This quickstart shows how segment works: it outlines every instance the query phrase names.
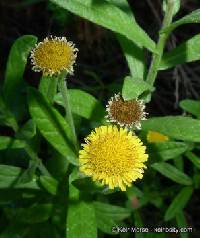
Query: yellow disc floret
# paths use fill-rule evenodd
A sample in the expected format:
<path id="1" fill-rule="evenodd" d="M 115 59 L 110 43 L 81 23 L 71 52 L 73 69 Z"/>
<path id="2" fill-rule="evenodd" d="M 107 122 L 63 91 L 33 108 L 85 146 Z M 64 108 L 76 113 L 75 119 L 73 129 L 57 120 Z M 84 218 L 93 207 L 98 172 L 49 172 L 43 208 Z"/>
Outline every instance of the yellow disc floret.
<path id="1" fill-rule="evenodd" d="M 59 74 L 64 71 L 68 72 L 69 73 L 73 73 L 73 65 L 76 59 L 78 49 L 75 48 L 73 43 L 72 42 L 68 42 L 65 37 L 51 37 L 49 38 L 45 38 L 43 42 L 38 43 L 31 53 L 31 59 L 33 66 L 33 70 L 38 71 L 42 71 L 45 75 L 49 75 L 51 76 L 55 74 Z"/>
<path id="2" fill-rule="evenodd" d="M 127 129 L 123 128 L 118 129 L 118 127 L 109 125 L 110 126 L 102 126 L 94 130 L 85 140 L 86 144 L 82 144 L 83 148 L 80 152 L 79 160 L 80 166 L 80 171 L 88 176 L 92 177 L 94 181 L 100 181 L 104 184 L 110 186 L 108 187 L 112 189 L 116 187 L 120 187 L 122 191 L 126 191 L 126 186 L 131 186 L 132 181 L 143 177 L 143 168 L 147 168 L 146 167 L 143 162 L 147 161 L 148 156 L 145 152 L 146 147 L 142 145 L 141 140 L 131 132 L 128 132 Z"/>

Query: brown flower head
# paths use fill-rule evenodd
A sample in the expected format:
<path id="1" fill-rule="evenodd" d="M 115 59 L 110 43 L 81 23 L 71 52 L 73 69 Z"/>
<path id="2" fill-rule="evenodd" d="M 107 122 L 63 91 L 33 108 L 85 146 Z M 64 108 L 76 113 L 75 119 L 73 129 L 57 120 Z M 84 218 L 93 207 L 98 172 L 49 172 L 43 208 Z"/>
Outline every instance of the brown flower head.
<path id="1" fill-rule="evenodd" d="M 106 106 L 106 110 L 109 114 L 105 117 L 107 118 L 109 122 L 113 122 L 125 127 L 129 128 L 133 128 L 140 129 L 141 127 L 141 120 L 147 119 L 146 118 L 146 112 L 144 112 L 145 106 L 142 100 L 136 100 L 136 99 L 125 101 L 120 94 L 116 94 L 108 101 L 108 105 Z"/>

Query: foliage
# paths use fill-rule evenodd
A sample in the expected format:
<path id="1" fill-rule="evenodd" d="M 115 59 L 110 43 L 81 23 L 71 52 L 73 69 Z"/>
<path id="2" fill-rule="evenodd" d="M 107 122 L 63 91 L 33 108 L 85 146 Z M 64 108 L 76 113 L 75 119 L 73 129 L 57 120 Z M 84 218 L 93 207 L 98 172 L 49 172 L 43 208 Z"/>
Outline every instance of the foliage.
<path id="1" fill-rule="evenodd" d="M 63 101 L 63 91 L 59 89 L 59 76 L 47 77 L 41 77 L 38 89 L 31 87 L 26 82 L 24 75 L 29 55 L 37 40 L 36 36 L 26 35 L 19 38 L 14 42 L 9 55 L 5 74 L 5 78 L 0 97 L 0 125 L 3 130 L 9 129 L 11 133 L 0 136 L 0 238 L 32 237 L 71 238 L 91 238 L 104 237 L 108 234 L 117 236 L 119 232 L 113 234 L 112 227 L 155 227 L 187 227 L 188 206 L 192 197 L 200 185 L 200 159 L 198 154 L 200 139 L 200 101 L 187 99 L 180 102 L 180 107 L 187 115 L 181 116 L 150 117 L 143 122 L 141 132 L 137 133 L 146 145 L 149 156 L 146 172 L 142 181 L 135 184 L 123 193 L 117 189 L 111 190 L 88 178 L 81 174 L 78 169 L 78 150 L 83 138 L 95 127 L 106 123 L 104 117 L 106 113 L 103 103 L 92 95 L 80 89 L 65 89 L 64 94 L 68 97 L 69 106 Z M 172 23 L 172 16 L 178 12 L 180 7 L 180 1 L 166 0 L 163 5 L 165 14 L 163 26 L 159 33 L 159 40 L 157 45 L 138 24 L 126 0 L 50 0 L 51 9 L 56 6 L 70 16 L 70 12 L 108 29 L 115 35 L 121 46 L 131 73 L 123 78 L 122 95 L 125 100 L 141 99 L 145 102 L 150 102 L 152 93 L 156 90 L 154 84 L 158 71 L 174 67 L 179 64 L 200 60 L 199 35 L 194 36 L 169 52 L 163 53 L 168 36 L 179 26 L 190 23 L 200 23 L 200 9 Z M 149 131 L 159 132 L 169 137 L 169 141 L 154 143 L 150 143 L 145 139 Z M 152 62 L 149 70 L 144 59 L 144 49 L 149 51 L 152 55 Z M 136 233 L 136 237 L 151 237 L 152 233 Z M 168 234 L 159 233 L 152 237 L 172 237 Z M 65 116 L 70 110 L 72 114 L 72 122 Z M 124 234 L 120 233 L 120 237 L 132 237 L 131 233 Z M 180 233 L 180 237 L 189 237 L 191 233 Z M 72 130 L 73 122 L 76 130 L 75 138 Z M 76 138 L 80 139 L 77 144 Z"/>

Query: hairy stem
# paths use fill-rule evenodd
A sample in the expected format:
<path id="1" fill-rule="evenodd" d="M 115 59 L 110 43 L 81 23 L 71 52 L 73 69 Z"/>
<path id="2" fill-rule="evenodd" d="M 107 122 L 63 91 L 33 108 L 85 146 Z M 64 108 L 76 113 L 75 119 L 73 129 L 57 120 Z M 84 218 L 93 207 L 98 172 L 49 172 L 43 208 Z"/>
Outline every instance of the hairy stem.
<path id="1" fill-rule="evenodd" d="M 168 33 L 159 32 L 159 39 L 156 47 L 156 51 L 153 55 L 152 61 L 151 64 L 146 80 L 152 87 L 154 83 L 158 72 L 158 68 L 161 60 L 166 42 L 166 41 L 168 37 Z M 173 15 L 174 7 L 174 1 L 172 0 L 168 0 L 167 2 L 167 6 L 163 22 L 162 29 L 163 29 L 171 24 Z"/>
<path id="2" fill-rule="evenodd" d="M 69 125 L 71 129 L 72 135 L 72 141 L 76 149 L 78 150 L 78 146 L 76 133 L 75 128 L 74 122 L 72 114 L 71 107 L 69 100 L 68 90 L 66 80 L 65 82 L 65 77 L 66 76 L 62 75 L 59 77 L 59 81 L 58 84 L 59 90 L 62 96 L 64 108 L 65 108 L 65 116 L 66 120 Z"/>
<path id="3" fill-rule="evenodd" d="M 39 87 L 39 91 L 47 98 L 51 105 L 53 102 L 53 100 L 55 95 L 57 91 L 57 85 L 58 81 L 57 77 L 43 76 L 40 81 Z"/>

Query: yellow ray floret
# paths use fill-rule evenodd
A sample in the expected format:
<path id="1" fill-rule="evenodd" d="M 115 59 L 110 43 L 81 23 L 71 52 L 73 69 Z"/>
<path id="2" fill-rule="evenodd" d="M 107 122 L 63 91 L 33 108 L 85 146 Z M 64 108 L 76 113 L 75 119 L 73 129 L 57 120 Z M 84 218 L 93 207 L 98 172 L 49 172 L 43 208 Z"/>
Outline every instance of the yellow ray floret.
<path id="1" fill-rule="evenodd" d="M 155 131 L 149 131 L 147 135 L 147 140 L 149 143 L 164 142 L 169 140 L 168 136 L 166 136 L 162 134 Z"/>
<path id="2" fill-rule="evenodd" d="M 51 75 L 59 74 L 63 71 L 65 71 L 69 73 L 73 73 L 73 65 L 75 62 L 77 55 L 77 53 L 78 49 L 74 47 L 74 43 L 70 42 L 69 43 L 65 37 L 52 37 L 52 36 L 48 38 L 45 38 L 43 42 L 38 43 L 31 53 L 31 61 L 33 65 L 33 70 L 38 71 L 42 71 L 44 75 L 48 75 L 53 76 Z"/>
<path id="3" fill-rule="evenodd" d="M 100 181 L 104 184 L 109 186 L 110 189 L 114 189 L 116 187 L 120 187 L 121 191 L 126 191 L 126 186 L 131 186 L 132 181 L 143 177 L 144 168 L 147 168 L 144 164 L 147 160 L 148 156 L 145 152 L 146 148 L 138 137 L 127 131 L 127 129 L 123 128 L 118 129 L 118 127 L 109 125 L 110 126 L 102 126 L 94 130 L 85 140 L 86 143 L 82 144 L 83 148 L 79 153 L 80 171 L 86 175 L 92 177 L 94 181 Z"/>

